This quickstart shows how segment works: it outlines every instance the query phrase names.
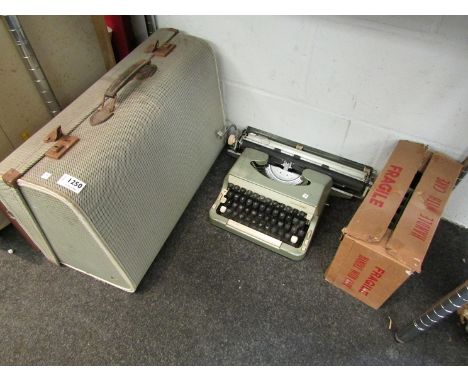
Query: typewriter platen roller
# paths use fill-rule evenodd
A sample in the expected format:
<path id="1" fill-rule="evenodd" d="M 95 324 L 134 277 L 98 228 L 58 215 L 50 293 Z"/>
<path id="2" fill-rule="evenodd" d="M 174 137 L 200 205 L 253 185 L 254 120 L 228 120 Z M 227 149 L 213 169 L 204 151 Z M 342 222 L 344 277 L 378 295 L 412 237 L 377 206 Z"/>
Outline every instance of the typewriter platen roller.
<path id="1" fill-rule="evenodd" d="M 372 167 L 308 146 L 248 126 L 239 137 L 231 136 L 228 142 L 230 147 L 228 151 L 231 155 L 239 156 L 245 148 L 252 148 L 267 153 L 269 157 L 268 164 L 263 170 L 266 176 L 272 179 L 289 184 L 298 184 L 300 176 L 304 169 L 310 169 L 332 177 L 333 182 L 332 189 L 332 195 L 348 198 L 363 198 L 373 183 L 377 173 Z"/>

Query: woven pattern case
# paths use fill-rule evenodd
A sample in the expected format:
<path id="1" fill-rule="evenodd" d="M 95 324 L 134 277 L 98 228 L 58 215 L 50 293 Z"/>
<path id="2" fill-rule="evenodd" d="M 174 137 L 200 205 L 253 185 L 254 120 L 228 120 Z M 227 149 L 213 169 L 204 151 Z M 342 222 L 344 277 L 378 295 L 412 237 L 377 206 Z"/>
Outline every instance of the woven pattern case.
<path id="1" fill-rule="evenodd" d="M 152 57 L 152 63 L 158 67 L 153 76 L 143 80 L 133 79 L 118 93 L 114 115 L 102 124 L 91 126 L 89 117 L 100 105 L 104 92 L 112 81 L 135 62 L 150 56 L 146 51 L 147 46 L 157 40 L 164 41 L 173 33 L 168 30 L 159 30 L 9 157 L 0 164 L 0 174 L 13 168 L 22 174 L 16 189 L 0 183 L 0 199 L 40 249 L 49 259 L 72 267 L 128 291 L 134 291 L 214 161 L 223 145 L 216 133 L 223 129 L 224 120 L 216 62 L 211 48 L 205 41 L 182 33 L 177 34 L 171 41 L 177 47 L 166 57 Z M 57 125 L 81 140 L 59 160 L 42 156 L 51 145 L 43 143 L 44 136 Z M 56 183 L 63 174 L 68 174 L 87 184 L 78 194 Z M 51 174 L 47 180 L 41 176 L 46 173 Z"/>

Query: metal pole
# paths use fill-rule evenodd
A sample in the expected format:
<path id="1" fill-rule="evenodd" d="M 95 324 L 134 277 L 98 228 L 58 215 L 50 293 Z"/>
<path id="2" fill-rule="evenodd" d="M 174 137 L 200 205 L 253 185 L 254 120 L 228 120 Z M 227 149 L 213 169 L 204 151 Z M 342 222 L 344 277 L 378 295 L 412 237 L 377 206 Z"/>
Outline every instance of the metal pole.
<path id="1" fill-rule="evenodd" d="M 468 171 L 468 157 L 466 157 L 462 164 L 463 167 L 458 179 L 457 180 L 456 185 L 458 185 L 465 176 Z"/>
<path id="2" fill-rule="evenodd" d="M 444 297 L 432 307 L 412 322 L 396 332 L 394 335 L 397 342 L 404 343 L 414 338 L 420 334 L 428 330 L 453 313 L 459 308 L 468 303 L 468 280 L 455 290 Z"/>
<path id="3" fill-rule="evenodd" d="M 156 16 L 146 15 L 144 17 L 145 19 L 148 35 L 149 36 L 155 32 L 158 28 L 157 27 Z"/>
<path id="4" fill-rule="evenodd" d="M 23 60 L 25 66 L 33 80 L 49 112 L 53 117 L 60 112 L 61 108 L 40 65 L 29 41 L 23 30 L 20 22 L 17 16 L 3 16 L 6 22 L 10 33 Z"/>

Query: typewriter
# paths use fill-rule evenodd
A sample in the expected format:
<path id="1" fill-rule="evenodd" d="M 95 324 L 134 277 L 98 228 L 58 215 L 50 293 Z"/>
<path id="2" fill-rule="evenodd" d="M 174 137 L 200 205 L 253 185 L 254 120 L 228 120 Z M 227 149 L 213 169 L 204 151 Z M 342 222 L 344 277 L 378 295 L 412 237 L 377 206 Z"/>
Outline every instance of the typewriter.
<path id="1" fill-rule="evenodd" d="M 248 126 L 240 136 L 232 135 L 228 138 L 229 153 L 238 158 L 225 178 L 219 194 L 209 213 L 210 221 L 217 226 L 243 237 L 290 259 L 301 260 L 307 252 L 319 218 L 330 194 L 347 198 L 364 197 L 375 178 L 375 172 L 372 168 L 268 133 Z"/>

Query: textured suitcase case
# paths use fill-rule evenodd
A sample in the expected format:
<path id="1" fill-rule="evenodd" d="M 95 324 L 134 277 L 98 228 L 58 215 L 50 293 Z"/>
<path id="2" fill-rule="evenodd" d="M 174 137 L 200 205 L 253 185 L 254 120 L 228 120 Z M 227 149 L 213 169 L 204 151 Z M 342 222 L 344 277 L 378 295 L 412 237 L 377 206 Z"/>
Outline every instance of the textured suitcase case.
<path id="1" fill-rule="evenodd" d="M 52 262 L 68 266 L 130 292 L 135 291 L 139 283 L 218 155 L 224 143 L 219 134 L 223 130 L 224 118 L 215 56 L 207 42 L 172 29 L 160 29 L 149 38 L 0 164 L 0 199 L 14 223 L 18 224 L 39 250 Z"/>

